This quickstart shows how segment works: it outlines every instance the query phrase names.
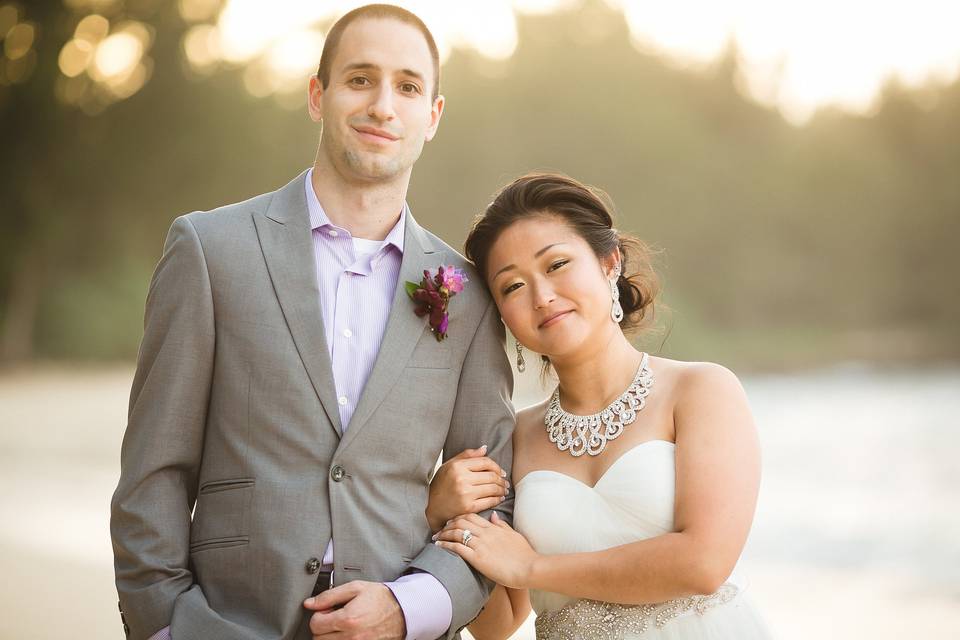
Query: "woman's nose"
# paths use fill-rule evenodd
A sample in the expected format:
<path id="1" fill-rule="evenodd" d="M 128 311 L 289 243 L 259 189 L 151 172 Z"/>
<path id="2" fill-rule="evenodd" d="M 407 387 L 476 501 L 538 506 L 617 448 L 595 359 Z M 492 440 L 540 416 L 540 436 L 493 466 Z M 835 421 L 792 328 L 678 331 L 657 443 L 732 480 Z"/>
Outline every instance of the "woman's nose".
<path id="1" fill-rule="evenodd" d="M 534 285 L 534 302 L 536 310 L 546 307 L 554 301 L 556 297 L 555 290 L 547 284 Z"/>

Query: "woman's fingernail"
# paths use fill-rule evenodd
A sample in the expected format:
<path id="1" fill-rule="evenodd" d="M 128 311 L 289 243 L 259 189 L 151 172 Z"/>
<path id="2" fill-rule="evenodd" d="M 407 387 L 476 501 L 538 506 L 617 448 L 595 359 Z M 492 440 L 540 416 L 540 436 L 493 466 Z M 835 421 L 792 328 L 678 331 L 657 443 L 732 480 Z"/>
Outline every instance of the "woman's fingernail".
<path id="1" fill-rule="evenodd" d="M 511 485 L 509 481 L 506 481 L 506 489 L 509 490 Z"/>
<path id="2" fill-rule="evenodd" d="M 485 444 L 480 447 L 480 450 L 483 455 L 484 454 L 486 453 L 488 448 L 486 444 Z"/>
<path id="3" fill-rule="evenodd" d="M 507 477 L 507 473 L 505 470 L 501 469 L 501 477 Z"/>
<path id="4" fill-rule="evenodd" d="M 500 498 L 500 502 L 503 502 L 505 500 L 505 496 L 501 496 Z"/>
<path id="5" fill-rule="evenodd" d="M 435 534 L 431 537 L 432 540 L 436 541 L 439 535 L 439 533 Z"/>

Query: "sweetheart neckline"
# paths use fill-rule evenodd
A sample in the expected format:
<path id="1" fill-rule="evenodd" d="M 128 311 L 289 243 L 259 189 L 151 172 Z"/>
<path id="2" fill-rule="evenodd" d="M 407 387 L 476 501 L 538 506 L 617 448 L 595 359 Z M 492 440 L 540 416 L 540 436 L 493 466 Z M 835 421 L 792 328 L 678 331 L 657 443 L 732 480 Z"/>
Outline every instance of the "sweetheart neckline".
<path id="1" fill-rule="evenodd" d="M 520 485 L 530 476 L 537 473 L 550 473 L 567 478 L 591 490 L 595 490 L 613 468 L 617 466 L 624 458 L 645 445 L 653 443 L 661 443 L 670 445 L 675 448 L 675 442 L 659 439 L 652 439 L 638 443 L 619 456 L 601 475 L 592 486 L 575 477 L 557 470 L 549 469 L 536 469 L 525 474 L 520 480 L 515 483 L 515 492 L 519 490 Z"/>

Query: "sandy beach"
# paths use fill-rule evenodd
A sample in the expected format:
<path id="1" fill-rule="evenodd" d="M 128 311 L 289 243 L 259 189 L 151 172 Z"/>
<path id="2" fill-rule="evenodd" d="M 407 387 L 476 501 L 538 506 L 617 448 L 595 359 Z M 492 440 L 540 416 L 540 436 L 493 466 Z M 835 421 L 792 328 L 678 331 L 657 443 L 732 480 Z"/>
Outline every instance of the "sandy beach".
<path id="1" fill-rule="evenodd" d="M 762 607 L 778 638 L 793 640 L 816 638 L 952 638 L 960 636 L 960 516 L 956 515 L 960 484 L 951 453 L 957 450 L 958 375 L 956 371 L 931 374 L 916 384 L 856 371 L 745 379 L 757 417 L 764 449 L 764 484 L 754 530 L 741 563 L 753 599 Z M 43 640 L 73 636 L 110 640 L 123 639 L 116 604 L 108 526 L 109 502 L 119 471 L 119 455 L 132 367 L 92 368 L 37 367 L 0 374 L 0 561 L 6 575 L 0 586 L 0 640 Z M 521 394 L 533 394 L 535 386 L 528 380 L 517 386 Z M 530 620 L 516 637 L 533 638 Z"/>

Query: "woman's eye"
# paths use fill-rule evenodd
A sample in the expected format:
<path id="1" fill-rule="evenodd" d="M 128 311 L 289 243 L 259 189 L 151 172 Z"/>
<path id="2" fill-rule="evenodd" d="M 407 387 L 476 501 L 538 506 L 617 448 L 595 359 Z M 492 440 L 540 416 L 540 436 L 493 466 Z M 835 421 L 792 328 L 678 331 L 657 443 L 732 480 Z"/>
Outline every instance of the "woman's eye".
<path id="1" fill-rule="evenodd" d="M 517 289 L 521 286 L 522 286 L 522 283 L 515 283 L 511 285 L 504 289 L 503 294 L 504 295 L 506 295 Z"/>
<path id="2" fill-rule="evenodd" d="M 548 272 L 555 270 L 565 265 L 570 261 L 567 260 L 558 260 L 550 265 Z"/>

